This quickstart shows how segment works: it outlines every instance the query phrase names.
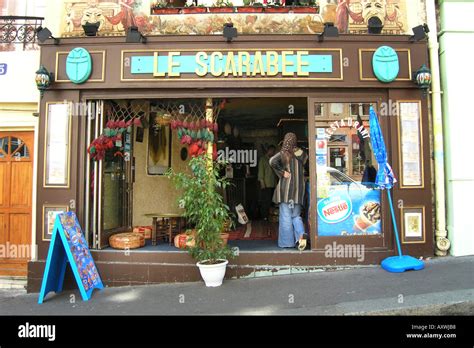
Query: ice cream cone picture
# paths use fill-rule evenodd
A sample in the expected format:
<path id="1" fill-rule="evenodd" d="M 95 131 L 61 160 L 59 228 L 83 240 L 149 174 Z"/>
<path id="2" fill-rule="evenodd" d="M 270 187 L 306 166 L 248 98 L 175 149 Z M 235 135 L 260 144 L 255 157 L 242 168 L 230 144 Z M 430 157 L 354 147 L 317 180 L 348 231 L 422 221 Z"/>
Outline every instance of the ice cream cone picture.
<path id="1" fill-rule="evenodd" d="M 374 225 L 379 221 L 381 217 L 380 210 L 380 203 L 374 202 L 368 202 L 361 207 L 360 214 L 355 216 L 354 219 L 355 221 L 353 229 L 355 233 L 359 232 L 366 233 L 368 228 Z"/>

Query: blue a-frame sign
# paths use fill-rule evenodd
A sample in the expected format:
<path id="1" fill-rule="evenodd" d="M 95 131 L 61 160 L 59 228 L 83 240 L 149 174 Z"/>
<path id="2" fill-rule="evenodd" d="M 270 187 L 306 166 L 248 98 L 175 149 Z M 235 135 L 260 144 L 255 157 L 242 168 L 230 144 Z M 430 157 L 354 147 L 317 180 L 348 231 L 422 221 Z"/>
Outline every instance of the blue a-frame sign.
<path id="1" fill-rule="evenodd" d="M 43 303 L 44 297 L 51 291 L 58 293 L 62 291 L 64 278 L 67 265 L 69 263 L 71 267 L 82 297 L 84 301 L 89 300 L 94 289 L 103 289 L 103 285 L 76 216 L 74 212 L 65 212 L 57 215 L 54 226 L 46 263 L 38 304 Z"/>

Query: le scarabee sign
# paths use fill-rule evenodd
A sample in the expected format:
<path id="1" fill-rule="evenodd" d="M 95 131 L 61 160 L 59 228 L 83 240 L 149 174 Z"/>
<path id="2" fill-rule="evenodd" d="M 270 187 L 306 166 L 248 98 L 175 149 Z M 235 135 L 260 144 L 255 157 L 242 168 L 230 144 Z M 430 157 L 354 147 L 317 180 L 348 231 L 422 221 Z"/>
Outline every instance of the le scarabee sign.
<path id="1" fill-rule="evenodd" d="M 167 52 L 154 52 L 154 56 L 134 56 L 131 60 L 131 74 L 152 74 L 156 78 L 173 77 L 179 77 L 183 74 L 192 74 L 198 77 L 210 76 L 215 77 L 274 77 L 280 74 L 284 77 L 308 77 L 312 73 L 332 73 L 333 68 L 332 55 L 324 54 L 311 54 L 307 51 L 257 51 L 217 51 L 209 52 L 201 51 L 194 54 L 183 54 L 177 51 Z"/>

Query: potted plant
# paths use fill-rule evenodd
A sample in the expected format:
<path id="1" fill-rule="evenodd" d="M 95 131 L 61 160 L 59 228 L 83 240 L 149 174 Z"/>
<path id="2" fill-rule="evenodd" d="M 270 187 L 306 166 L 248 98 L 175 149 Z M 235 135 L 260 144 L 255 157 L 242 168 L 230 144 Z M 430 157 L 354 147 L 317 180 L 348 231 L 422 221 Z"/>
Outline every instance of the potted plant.
<path id="1" fill-rule="evenodd" d="M 291 8 L 291 12 L 294 13 L 319 13 L 319 6 L 316 1 L 317 0 L 299 0 L 298 2 L 298 6 L 292 6 Z"/>
<path id="2" fill-rule="evenodd" d="M 186 6 L 182 8 L 181 13 L 186 14 L 201 13 L 205 13 L 207 12 L 207 8 L 203 5 L 197 5 L 199 6 L 192 5 L 188 6 L 186 3 Z"/>
<path id="3" fill-rule="evenodd" d="M 171 3 L 165 2 L 159 2 L 157 3 L 153 3 L 152 6 L 152 13 L 157 15 L 168 14 L 177 14 L 180 12 L 180 8 L 174 7 L 173 7 Z"/>
<path id="4" fill-rule="evenodd" d="M 209 11 L 215 13 L 231 13 L 235 12 L 235 9 L 233 3 L 227 0 L 217 0 L 212 7 L 209 7 Z"/>
<path id="5" fill-rule="evenodd" d="M 253 0 L 243 0 L 244 6 L 237 7 L 237 12 L 252 13 L 259 13 L 263 12 L 264 8 L 263 9 L 263 4 L 257 1 Z"/>
<path id="6" fill-rule="evenodd" d="M 202 277 L 207 287 L 216 287 L 222 284 L 229 258 L 233 256 L 232 250 L 224 243 L 221 237 L 225 224 L 229 219 L 229 208 L 224 202 L 219 190 L 226 187 L 228 183 L 226 178 L 220 176 L 221 163 L 213 162 L 209 154 L 203 154 L 190 159 L 189 165 L 192 173 L 177 173 L 172 170 L 167 172 L 167 176 L 172 179 L 178 189 L 183 191 L 178 204 L 184 208 L 184 215 L 189 223 L 194 225 L 194 234 L 195 242 L 194 246 L 188 248 L 190 254 L 196 259 Z"/>
<path id="7" fill-rule="evenodd" d="M 285 13 L 289 12 L 290 8 L 288 7 L 283 6 L 280 0 L 275 0 L 273 4 L 269 5 L 265 8 L 265 12 L 272 13 Z"/>

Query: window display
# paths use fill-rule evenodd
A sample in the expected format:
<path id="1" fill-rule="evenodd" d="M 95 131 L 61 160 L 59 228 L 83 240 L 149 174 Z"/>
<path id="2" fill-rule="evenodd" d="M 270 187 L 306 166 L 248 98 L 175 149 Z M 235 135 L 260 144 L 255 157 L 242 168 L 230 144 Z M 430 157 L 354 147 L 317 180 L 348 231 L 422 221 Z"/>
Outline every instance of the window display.
<path id="1" fill-rule="evenodd" d="M 335 114 L 325 122 L 318 122 L 316 133 L 317 200 L 318 236 L 325 237 L 334 236 L 367 235 L 381 234 L 381 204 L 380 191 L 374 188 L 376 171 L 370 143 L 368 122 L 366 116 L 352 115 L 355 110 L 350 108 L 348 104 L 334 104 L 339 106 L 340 114 Z"/>

